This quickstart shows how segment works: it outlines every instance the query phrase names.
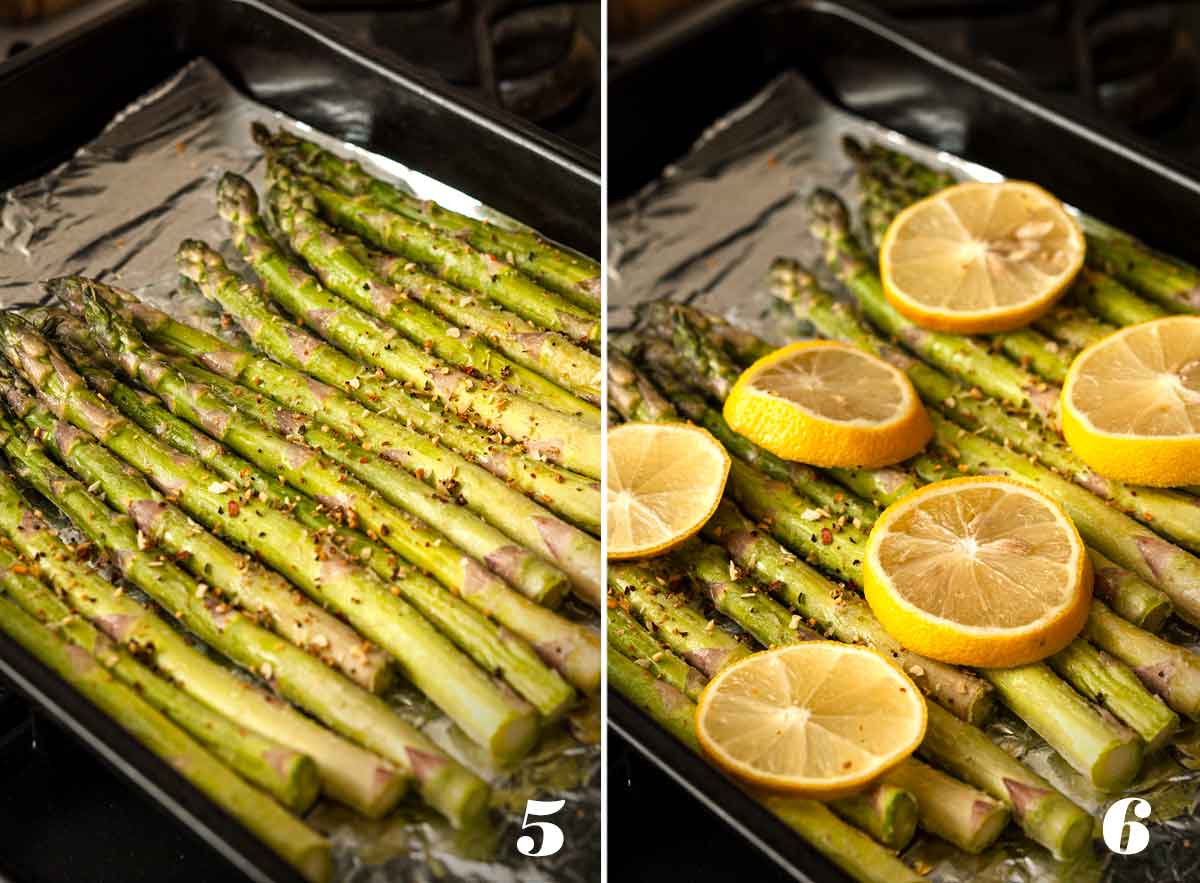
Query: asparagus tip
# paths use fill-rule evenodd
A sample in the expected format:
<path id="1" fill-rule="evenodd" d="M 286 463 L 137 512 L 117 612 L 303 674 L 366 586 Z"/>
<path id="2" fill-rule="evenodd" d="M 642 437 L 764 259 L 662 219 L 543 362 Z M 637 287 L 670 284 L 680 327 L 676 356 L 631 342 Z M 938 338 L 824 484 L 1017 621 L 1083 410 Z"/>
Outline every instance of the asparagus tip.
<path id="1" fill-rule="evenodd" d="M 222 177 L 218 186 L 218 210 L 222 218 L 236 225 L 250 223 L 258 215 L 258 197 L 252 186 L 245 178 L 232 172 L 226 172 Z"/>

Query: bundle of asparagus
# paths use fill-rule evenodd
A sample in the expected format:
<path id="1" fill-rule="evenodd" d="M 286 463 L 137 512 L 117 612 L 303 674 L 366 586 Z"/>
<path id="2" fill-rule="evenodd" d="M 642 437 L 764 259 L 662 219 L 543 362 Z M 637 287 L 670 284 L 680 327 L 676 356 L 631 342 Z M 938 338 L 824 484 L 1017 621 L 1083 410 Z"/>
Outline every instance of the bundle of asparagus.
<path id="1" fill-rule="evenodd" d="M 929 451 L 901 465 L 882 469 L 817 469 L 781 460 L 733 431 L 721 416 L 720 407 L 744 367 L 775 349 L 757 336 L 693 307 L 654 303 L 640 312 L 638 329 L 609 361 L 609 412 L 636 422 L 686 420 L 706 428 L 734 457 L 724 499 L 702 532 L 684 551 L 647 563 L 610 565 L 609 654 L 642 669 L 609 675 L 615 688 L 687 743 L 691 720 L 682 718 L 707 680 L 754 649 L 792 643 L 817 636 L 872 645 L 900 663 L 928 697 L 929 728 L 919 752 L 932 767 L 912 761 L 862 796 L 878 802 L 878 789 L 892 784 L 917 798 L 919 827 L 967 851 L 986 850 L 1009 818 L 1060 859 L 1087 849 L 1092 825 L 1085 812 L 975 729 L 988 719 L 996 699 L 1038 734 L 1095 789 L 1117 794 L 1135 781 L 1144 757 L 1171 746 L 1183 720 L 1199 720 L 1200 656 L 1157 635 L 1173 614 L 1193 624 L 1200 577 L 1195 558 L 1196 501 L 1189 493 L 1125 486 L 1090 472 L 1059 439 L 1054 402 L 1072 355 L 1120 325 L 1155 317 L 1169 307 L 1148 283 L 1136 293 L 1105 272 L 1100 260 L 1085 270 L 1063 304 L 1031 329 L 979 339 L 918 329 L 887 305 L 870 260 L 851 234 L 848 212 L 828 193 L 812 198 L 813 230 L 825 242 L 830 267 L 859 310 L 829 295 L 797 262 L 780 259 L 771 270 L 770 290 L 783 307 L 822 337 L 852 344 L 901 368 L 933 414 L 936 435 Z M 928 482 L 964 473 L 999 473 L 1039 487 L 1062 502 L 1083 535 L 1096 573 L 1096 595 L 1083 634 L 1041 666 L 971 672 L 907 654 L 882 628 L 856 590 L 867 532 L 883 508 Z M 859 165 L 865 226 L 876 242 L 899 209 L 950 182 L 893 151 L 849 147 Z M 974 827 L 953 808 L 971 805 L 949 795 L 975 786 L 1001 810 L 990 826 Z M 880 818 L 853 814 L 829 807 L 882 845 L 900 848 Z M 1161 282 L 1168 274 L 1161 259 L 1125 239 L 1122 247 L 1138 249 L 1137 270 Z M 863 880 L 884 879 L 875 868 L 847 869 Z M 679 691 L 667 705 L 645 694 L 654 681 L 657 697 Z M 796 827 L 820 849 L 821 833 Z M 937 820 L 929 815 L 934 802 L 947 811 Z"/>
<path id="2" fill-rule="evenodd" d="M 311 879 L 330 877 L 330 843 L 298 819 L 321 794 L 373 819 L 389 812 L 409 789 L 456 828 L 478 821 L 492 803 L 486 770 L 508 770 L 600 683 L 599 632 L 567 594 L 599 607 L 599 390 L 597 266 L 530 233 L 510 231 L 421 203 L 310 143 L 258 129 L 275 184 L 269 205 L 287 248 L 274 243 L 249 183 L 230 174 L 220 183 L 218 207 L 264 288 L 243 284 L 213 249 L 193 240 L 179 246 L 180 273 L 245 329 L 257 353 L 177 320 L 121 290 L 79 276 L 52 280 L 45 287 L 61 306 L 0 314 L 0 447 L 9 470 L 0 472 L 0 592 L 0 628 L 90 697 Z M 479 770 L 466 766 L 383 698 L 399 674 L 478 746 Z M 21 484 L 35 490 L 88 541 L 70 549 L 22 494 Z M 96 552 L 149 601 L 139 603 L 85 562 Z M 383 221 L 380 235 L 367 247 L 356 235 Z M 179 626 L 222 661 L 198 650 Z"/>

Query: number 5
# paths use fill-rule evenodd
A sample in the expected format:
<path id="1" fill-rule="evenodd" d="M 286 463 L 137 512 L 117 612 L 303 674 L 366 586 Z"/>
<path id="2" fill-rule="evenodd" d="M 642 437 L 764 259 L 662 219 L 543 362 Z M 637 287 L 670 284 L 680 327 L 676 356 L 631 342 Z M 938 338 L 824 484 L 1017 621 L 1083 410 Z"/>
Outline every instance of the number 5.
<path id="1" fill-rule="evenodd" d="M 539 828 L 543 833 L 541 847 L 535 851 L 535 842 L 533 837 L 528 835 L 521 836 L 517 842 L 517 849 L 523 855 L 531 857 L 543 857 L 553 855 L 559 851 L 564 844 L 564 836 L 560 827 L 551 822 L 529 821 L 530 816 L 551 816 L 563 808 L 565 800 L 551 801 L 547 802 L 543 801 L 528 800 L 522 829 Z"/>
<path id="2" fill-rule="evenodd" d="M 1147 828 L 1142 822 L 1127 819 L 1128 811 L 1132 805 L 1133 815 L 1140 819 L 1147 819 L 1153 810 L 1148 802 L 1141 798 L 1131 797 L 1118 800 L 1106 812 L 1103 820 L 1102 831 L 1104 842 L 1112 852 L 1122 855 L 1138 854 L 1145 849 L 1149 842 L 1149 833 Z M 1128 828 L 1128 840 L 1122 847 L 1122 834 Z"/>

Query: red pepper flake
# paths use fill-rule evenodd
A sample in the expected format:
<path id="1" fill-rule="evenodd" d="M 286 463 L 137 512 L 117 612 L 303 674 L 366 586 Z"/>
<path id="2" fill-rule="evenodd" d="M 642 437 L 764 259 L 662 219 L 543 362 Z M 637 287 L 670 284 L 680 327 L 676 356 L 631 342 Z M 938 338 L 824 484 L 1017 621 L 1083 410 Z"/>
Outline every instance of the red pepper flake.
<path id="1" fill-rule="evenodd" d="M 833 536 L 832 531 L 828 528 L 822 528 L 820 536 L 822 545 L 830 545 L 833 541 Z"/>
<path id="2" fill-rule="evenodd" d="M 240 512 L 240 506 L 236 501 L 230 500 L 228 504 L 228 514 L 232 517 L 237 517 Z"/>

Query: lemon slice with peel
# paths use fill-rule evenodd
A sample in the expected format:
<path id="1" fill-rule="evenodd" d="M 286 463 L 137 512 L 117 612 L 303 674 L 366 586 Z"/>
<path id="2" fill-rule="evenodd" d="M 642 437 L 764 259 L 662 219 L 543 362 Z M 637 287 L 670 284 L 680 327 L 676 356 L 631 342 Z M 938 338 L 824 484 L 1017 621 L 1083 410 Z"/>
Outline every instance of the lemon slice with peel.
<path id="1" fill-rule="evenodd" d="M 866 647 L 816 640 L 755 654 L 721 671 L 704 689 L 696 709 L 696 734 L 705 753 L 727 773 L 762 788 L 825 799 L 857 792 L 910 756 L 924 738 L 927 711 L 924 698 L 908 676 L 879 653 Z"/>
<path id="2" fill-rule="evenodd" d="M 724 418 L 734 430 L 780 457 L 823 467 L 843 466 L 878 467 L 893 464 L 917 454 L 930 440 L 933 431 L 926 411 L 906 375 L 893 366 L 850 345 L 828 341 L 806 341 L 789 345 L 756 361 L 737 380 L 724 405 Z"/>
<path id="3" fill-rule="evenodd" d="M 1073 362 L 1062 390 L 1061 407 L 1064 436 L 1074 452 L 1101 475 L 1126 482 L 1157 486 L 1176 486 L 1200 484 L 1200 316 L 1174 316 L 1128 327 L 1105 338 L 1083 351 Z"/>
<path id="4" fill-rule="evenodd" d="M 923 328 L 963 333 L 986 333 L 1010 330 L 1030 324 L 1048 311 L 1077 274 L 1084 260 L 1085 244 L 1081 228 L 1055 197 L 1033 184 L 1017 181 L 994 183 L 969 182 L 947 188 L 901 211 L 888 228 L 880 248 L 880 269 L 886 297 L 899 312 Z"/>
<path id="5" fill-rule="evenodd" d="M 988 667 L 1010 667 L 1036 662 L 1064 648 L 1082 629 L 1090 608 L 1093 572 L 1077 529 L 1060 505 L 1039 491 L 1008 479 L 993 477 L 967 477 L 930 484 L 887 508 L 870 533 L 863 566 L 865 595 L 878 620 L 904 647 L 943 662 Z"/>
<path id="6" fill-rule="evenodd" d="M 721 444 L 704 429 L 683 423 L 629 423 L 607 433 L 607 477 L 606 481 L 607 555 L 613 559 L 644 557 L 659 553 L 694 535 L 713 514 L 722 496 L 730 466 L 730 457 Z"/>

